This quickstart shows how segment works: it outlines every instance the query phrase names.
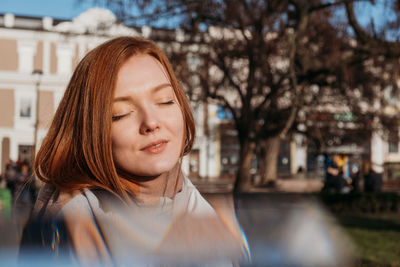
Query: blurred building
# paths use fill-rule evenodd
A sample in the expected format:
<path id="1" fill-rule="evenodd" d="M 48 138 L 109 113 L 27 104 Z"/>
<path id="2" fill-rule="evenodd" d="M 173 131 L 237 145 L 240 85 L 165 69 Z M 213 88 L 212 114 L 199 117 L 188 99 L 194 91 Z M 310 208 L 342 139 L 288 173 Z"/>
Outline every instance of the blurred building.
<path id="1" fill-rule="evenodd" d="M 331 95 L 324 93 L 320 105 L 316 106 L 305 106 L 302 111 L 303 115 L 301 126 L 309 131 L 314 137 L 318 137 L 318 142 L 325 145 L 321 150 L 327 155 L 338 155 L 342 157 L 344 161 L 344 173 L 345 177 L 350 177 L 353 173 L 358 172 L 362 173 L 366 170 L 364 168 L 366 162 L 370 162 L 372 170 L 377 173 L 382 173 L 387 180 L 400 178 L 400 154 L 399 131 L 400 123 L 397 110 L 400 110 L 400 98 L 395 96 L 387 97 L 387 91 L 391 90 L 390 86 L 383 90 L 383 93 L 374 98 L 373 106 L 355 94 L 354 102 L 359 106 L 354 108 L 347 106 L 348 101 L 343 100 L 341 101 L 332 101 L 328 99 L 338 95 Z M 318 150 L 315 146 L 315 142 L 307 141 L 307 171 L 314 171 L 318 169 L 317 165 L 321 166 L 322 159 L 318 159 Z M 317 155 L 316 159 L 313 158 Z"/>

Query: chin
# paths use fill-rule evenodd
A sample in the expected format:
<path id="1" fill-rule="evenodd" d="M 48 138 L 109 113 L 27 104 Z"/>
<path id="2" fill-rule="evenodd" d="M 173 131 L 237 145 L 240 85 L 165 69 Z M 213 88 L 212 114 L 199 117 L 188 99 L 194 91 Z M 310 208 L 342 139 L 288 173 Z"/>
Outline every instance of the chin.
<path id="1" fill-rule="evenodd" d="M 165 160 L 161 161 L 154 162 L 140 166 L 140 168 L 139 169 L 135 168 L 122 168 L 123 172 L 125 172 L 128 176 L 133 175 L 131 176 L 146 177 L 156 177 L 168 172 L 174 169 L 174 168 L 178 162 L 178 160 L 174 161 L 170 161 Z M 130 166 L 134 166 L 133 164 Z"/>
<path id="2" fill-rule="evenodd" d="M 165 161 L 153 164 L 149 169 L 152 170 L 150 171 L 153 175 L 166 173 L 174 169 L 174 168 L 178 162 L 178 160 L 174 161 L 169 161 L 171 162 Z"/>

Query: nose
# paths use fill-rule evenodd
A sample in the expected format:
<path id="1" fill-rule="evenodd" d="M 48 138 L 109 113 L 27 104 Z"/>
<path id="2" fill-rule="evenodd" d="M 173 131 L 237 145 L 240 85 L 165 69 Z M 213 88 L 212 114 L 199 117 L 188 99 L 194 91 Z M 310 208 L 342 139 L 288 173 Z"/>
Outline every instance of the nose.
<path id="1" fill-rule="evenodd" d="M 144 135 L 152 133 L 158 130 L 160 127 L 159 121 L 156 115 L 152 110 L 148 109 L 142 111 L 142 119 L 140 127 L 140 134 L 142 134 Z"/>

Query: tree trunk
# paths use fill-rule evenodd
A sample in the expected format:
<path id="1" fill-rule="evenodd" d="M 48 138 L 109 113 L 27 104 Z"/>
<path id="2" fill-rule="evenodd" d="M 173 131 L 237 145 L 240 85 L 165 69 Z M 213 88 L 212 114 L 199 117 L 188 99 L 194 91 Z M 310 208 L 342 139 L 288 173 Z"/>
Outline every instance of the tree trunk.
<path id="1" fill-rule="evenodd" d="M 234 191 L 235 193 L 248 191 L 251 187 L 252 186 L 251 181 L 250 168 L 251 170 L 251 162 L 255 146 L 255 142 L 245 141 L 241 146 L 240 155 L 240 159 L 239 166 L 238 170 L 234 187 Z"/>
<path id="2" fill-rule="evenodd" d="M 264 161 L 264 165 L 262 169 L 263 171 L 262 175 L 263 177 L 263 185 L 268 185 L 275 182 L 277 179 L 277 174 L 278 158 L 280 147 L 280 143 L 281 141 L 279 136 L 274 136 L 276 137 L 271 137 L 267 139 L 262 142 L 262 148 L 264 151 L 263 156 L 264 154 L 264 158 L 259 160 Z"/>

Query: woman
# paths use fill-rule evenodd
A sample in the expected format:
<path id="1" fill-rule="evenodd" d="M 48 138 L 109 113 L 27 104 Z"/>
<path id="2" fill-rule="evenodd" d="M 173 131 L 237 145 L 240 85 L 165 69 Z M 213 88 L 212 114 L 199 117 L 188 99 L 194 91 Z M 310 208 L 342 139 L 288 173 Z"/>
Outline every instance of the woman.
<path id="1" fill-rule="evenodd" d="M 228 231 L 226 226 L 181 171 L 181 158 L 191 150 L 195 133 L 194 122 L 187 99 L 164 53 L 153 42 L 133 37 L 120 37 L 100 45 L 85 56 L 75 70 L 47 134 L 37 155 L 35 163 L 35 173 L 45 184 L 39 194 L 30 223 L 26 227 L 22 244 L 22 253 L 40 241 L 39 247 L 48 246 L 52 258 L 55 251 L 71 253 L 83 264 L 101 263 L 152 262 L 176 261 L 191 262 L 208 258 L 215 261 L 237 260 L 237 255 L 242 255 L 242 245 L 236 231 Z"/>

